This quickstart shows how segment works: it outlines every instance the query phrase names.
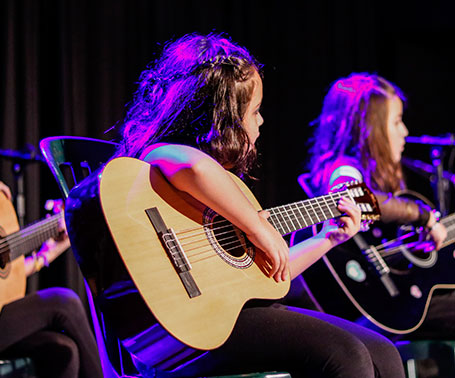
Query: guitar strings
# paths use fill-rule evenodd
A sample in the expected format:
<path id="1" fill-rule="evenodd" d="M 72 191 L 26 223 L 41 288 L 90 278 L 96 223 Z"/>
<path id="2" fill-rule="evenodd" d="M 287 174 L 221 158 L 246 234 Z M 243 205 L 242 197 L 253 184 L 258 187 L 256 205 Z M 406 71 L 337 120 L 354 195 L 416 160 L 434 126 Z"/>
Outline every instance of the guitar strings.
<path id="1" fill-rule="evenodd" d="M 244 248 L 248 245 L 240 241 L 237 237 L 235 230 L 231 230 L 222 234 L 226 235 L 230 235 L 222 239 L 216 239 L 222 246 L 224 251 L 228 252 L 237 248 Z M 398 239 L 394 239 L 380 245 L 376 246 L 381 255 L 385 257 L 391 257 L 395 254 L 401 252 L 400 247 L 392 247 L 385 251 L 380 250 L 386 248 L 391 245 L 397 242 Z M 213 250 L 209 245 L 208 248 L 204 250 L 199 250 L 198 253 L 188 255 L 188 257 L 193 257 L 202 255 L 209 252 L 213 253 Z M 455 229 L 455 224 L 451 224 L 450 226 L 446 225 L 448 233 Z M 197 239 L 197 240 L 184 244 L 186 246 L 199 242 L 203 241 L 205 239 Z M 204 258 L 198 260 L 194 260 L 191 262 L 198 262 L 206 259 L 216 255 L 217 254 L 212 254 L 212 256 L 208 256 Z M 198 247 L 194 247 L 186 250 L 186 252 L 191 252 Z M 237 241 L 238 243 L 228 248 L 225 247 L 229 244 L 235 243 Z M 411 234 L 407 234 L 400 237 L 404 239 L 407 238 Z M 405 245 L 409 246 L 413 244 L 418 244 L 417 242 L 415 243 L 408 243 Z M 230 223 L 226 220 L 215 222 L 216 223 L 226 222 Z M 227 243 L 226 241 L 234 238 L 236 239 Z M 450 242 L 446 244 L 450 244 Z"/>
<path id="2" fill-rule="evenodd" d="M 187 253 L 187 258 L 192 261 L 189 262 L 194 263 L 195 263 L 214 257 L 218 256 L 217 255 L 216 250 L 214 253 L 214 249 L 209 245 L 205 245 L 206 249 L 205 250 L 203 246 L 195 253 L 188 254 L 188 250 L 184 252 L 186 252 Z M 246 248 L 247 244 L 237 239 L 231 242 L 232 243 L 238 242 L 238 243 L 228 248 L 226 248 L 226 243 L 222 245 L 223 251 L 228 252 L 235 250 L 239 248 Z M 205 253 L 206 254 L 208 255 L 204 257 Z"/>
<path id="3" fill-rule="evenodd" d="M 220 244 L 223 250 L 229 253 L 231 251 L 240 248 L 246 248 L 248 243 L 240 241 L 237 236 L 237 232 L 233 228 L 234 226 L 224 219 L 223 221 L 214 222 L 218 224 L 222 222 L 228 224 L 227 226 L 219 227 L 215 228 L 218 230 L 225 228 L 230 228 L 229 230 L 216 235 L 219 236 L 224 235 L 223 238 L 216 237 L 216 241 Z M 213 254 L 213 248 L 208 244 L 206 249 L 201 249 L 203 248 L 193 245 L 208 240 L 205 238 L 199 238 L 180 244 L 189 258 L 202 255 L 206 253 L 212 253 L 212 256 L 216 256 L 216 254 Z M 200 233 L 187 236 L 181 239 L 188 239 L 195 238 L 201 235 L 207 236 L 204 231 Z M 198 262 L 205 259 L 212 257 L 208 256 L 199 260 L 194 260 L 191 262 Z M 189 253 L 195 251 L 193 250 L 197 250 L 197 253 Z M 187 247 L 191 245 L 191 248 L 187 248 Z"/>
<path id="4" fill-rule="evenodd" d="M 57 214 L 47 218 L 39 221 L 28 226 L 25 229 L 19 230 L 3 238 L 0 242 L 0 254 L 6 253 L 10 251 L 11 247 L 15 248 L 20 247 L 30 242 L 25 236 L 32 235 L 38 231 L 40 231 L 40 234 L 50 233 L 48 232 L 55 230 L 55 226 L 60 222 L 61 214 Z"/>
<path id="5" fill-rule="evenodd" d="M 0 246 L 10 245 L 17 241 L 22 242 L 24 241 L 24 237 L 32 234 L 38 230 L 42 230 L 42 233 L 44 233 L 55 228 L 55 224 L 57 224 L 59 220 L 52 222 L 52 224 L 47 224 L 46 226 L 34 227 L 33 227 L 25 232 L 22 230 L 15 232 L 12 234 L 8 235 L 1 240 L 0 242 Z"/>
<path id="6" fill-rule="evenodd" d="M 21 236 L 15 236 L 11 239 L 3 240 L 0 243 L 0 254 L 2 254 L 8 252 L 13 248 L 21 247 L 27 243 L 30 243 L 30 240 L 26 238 L 27 237 L 23 234 L 19 235 Z M 55 230 L 55 227 L 47 226 L 43 228 L 42 229 L 42 234 L 49 233 L 49 239 L 52 235 L 53 234 L 49 232 Z M 58 223 L 57 221 L 56 224 Z"/>
<path id="7" fill-rule="evenodd" d="M 274 217 L 282 216 L 284 220 L 287 216 L 288 219 L 285 224 L 291 223 L 293 226 L 295 221 L 301 226 L 303 220 L 307 226 L 307 223 L 305 217 L 301 212 L 298 205 L 302 205 L 311 220 L 310 211 L 314 213 L 318 220 L 322 217 L 327 217 L 327 215 L 320 205 L 315 206 L 310 201 L 308 205 L 303 200 L 290 205 L 285 205 L 289 207 L 287 210 L 285 206 L 271 209 L 272 213 L 270 218 L 272 222 Z M 29 241 L 23 239 L 24 235 L 20 230 L 15 233 L 4 238 L 0 243 L 0 254 L 9 251 L 9 245 L 19 240 L 19 242 L 14 246 L 19 246 Z M 209 227 L 215 225 L 223 225 L 220 227 L 214 227 L 210 229 L 213 231 L 218 231 L 224 228 L 228 228 L 233 227 L 227 220 L 223 219 L 222 220 L 206 224 L 205 227 Z M 33 233 L 37 228 L 41 228 L 44 231 L 54 229 L 53 224 L 42 228 L 42 223 L 47 222 L 50 222 L 46 219 L 29 226 L 28 233 Z M 179 234 L 183 234 L 200 230 L 197 228 L 180 231 Z M 190 237 L 194 238 L 196 236 L 205 235 L 204 229 L 199 234 L 195 234 L 181 238 L 184 239 Z M 60 214 L 56 214 L 54 218 L 60 218 Z M 235 230 L 233 235 L 228 238 L 236 237 Z M 331 211 L 327 203 L 325 204 L 331 213 Z M 295 204 L 296 209 L 290 207 Z M 296 210 L 298 210 L 300 215 L 296 214 Z M 196 241 L 190 242 L 192 243 L 198 242 Z M 223 241 L 224 239 L 219 240 Z"/>
<path id="8" fill-rule="evenodd" d="M 308 200 L 300 201 L 288 205 L 280 206 L 268 210 L 272 215 L 268 218 L 274 227 L 279 231 L 279 227 L 286 234 L 293 231 L 289 225 L 292 225 L 294 229 L 302 229 L 334 217 L 334 212 L 338 212 L 336 200 L 347 195 L 353 199 L 348 190 L 332 193 L 328 195 L 313 198 Z M 223 224 L 220 228 L 230 227 L 230 223 L 226 226 L 224 220 L 208 223 L 203 226 L 208 227 L 212 226 L 214 231 L 219 229 L 213 225 Z M 193 228 L 179 231 L 179 235 L 192 232 L 199 232 L 201 228 Z M 284 222 L 279 222 L 278 227 L 275 223 L 281 216 Z M 206 235 L 203 231 L 198 234 L 201 236 Z M 301 208 L 305 211 L 306 215 L 302 214 Z M 314 215 L 318 222 L 313 222 Z M 324 201 L 321 206 L 321 198 Z M 299 227 L 294 227 L 296 223 Z M 328 204 L 331 200 L 332 204 Z M 308 217 L 309 222 L 306 221 Z"/>
<path id="9" fill-rule="evenodd" d="M 385 243 L 375 246 L 378 251 L 380 255 L 386 258 L 390 256 L 390 257 L 398 253 L 401 253 L 401 248 L 403 247 L 412 248 L 417 245 L 422 244 L 419 241 L 401 244 L 400 241 L 410 237 L 411 236 L 415 235 L 415 233 L 411 232 L 400 237 L 389 241 Z M 449 219 L 449 222 L 444 222 L 448 235 L 445 242 L 442 243 L 441 249 L 453 243 L 453 237 L 448 234 L 455 230 L 455 223 L 449 223 L 453 219 Z M 395 243 L 400 243 L 398 246 L 395 245 Z M 388 246 L 392 245 L 392 247 Z"/>
<path id="10" fill-rule="evenodd" d="M 325 210 L 312 207 L 307 206 L 304 210 L 308 212 L 308 217 L 311 221 L 309 224 L 305 219 L 305 215 L 297 208 L 298 212 L 297 214 L 295 209 L 287 209 L 283 207 L 279 207 L 265 210 L 271 212 L 269 219 L 274 222 L 273 218 L 279 218 L 280 215 L 286 224 L 290 224 L 297 229 L 308 227 L 316 223 L 313 220 L 308 210 L 309 209 L 315 214 L 319 222 L 325 221 L 330 218 Z M 188 229 L 181 230 L 175 234 L 181 235 L 195 231 L 200 233 L 197 235 L 205 235 L 203 228 L 208 227 L 213 231 L 217 231 L 227 227 L 231 227 L 233 225 L 224 218 L 220 220 L 202 225 L 202 232 L 201 232 L 201 227 L 197 227 Z M 332 215 L 333 213 L 328 204 L 322 206 L 327 206 L 330 214 Z M 193 234 L 189 236 L 182 236 L 183 239 L 194 236 Z M 215 225 L 222 225 L 218 227 L 212 227 Z M 305 206 L 304 201 L 299 201 Z M 336 207 L 336 202 L 334 205 L 334 210 Z M 296 223 L 299 227 L 295 227 Z M 284 226 L 280 228 L 284 230 Z M 300 203 L 298 201 L 294 204 Z M 280 210 L 282 208 L 285 210 Z"/>
<path id="11" fill-rule="evenodd" d="M 389 240 L 374 247 L 379 251 L 385 250 L 392 251 L 399 251 L 400 246 L 404 244 L 400 241 L 407 239 L 414 234 L 411 232 L 391 240 Z M 385 255 L 389 252 L 384 252 Z"/>
<path id="12" fill-rule="evenodd" d="M 183 230 L 176 233 L 188 258 L 198 256 L 209 252 L 213 253 L 213 249 L 209 244 L 207 249 L 203 250 L 194 244 L 206 241 L 207 239 L 206 229 L 212 232 L 227 229 L 227 231 L 217 233 L 216 241 L 221 245 L 224 251 L 228 252 L 238 248 L 246 248 L 246 243 L 239 240 L 233 225 L 225 219 L 206 224 L 201 227 Z M 289 224 L 295 227 L 296 222 L 300 228 L 304 228 L 302 224 L 302 219 L 305 223 L 305 227 L 308 227 L 308 223 L 300 210 L 299 205 L 304 208 L 313 224 L 314 222 L 310 215 L 310 211 L 314 213 L 319 221 L 329 219 L 327 212 L 323 207 L 327 207 L 330 217 L 333 217 L 333 212 L 325 198 L 328 197 L 333 201 L 333 210 L 337 209 L 335 199 L 333 195 L 318 197 L 325 199 L 322 205 L 314 199 L 307 201 L 300 201 L 292 204 L 274 208 L 268 210 L 272 215 L 268 218 L 276 229 L 273 218 L 281 216 L 290 231 Z M 337 192 L 335 196 L 340 198 L 344 193 Z M 197 249 L 197 253 L 189 253 Z M 234 244 L 232 247 L 226 247 L 230 244 Z M 295 204 L 295 209 L 291 208 Z M 217 224 L 217 228 L 212 226 Z M 220 238 L 223 234 L 225 238 Z M 284 227 L 280 227 L 284 230 Z M 202 237 L 199 239 L 195 238 Z"/>
<path id="13" fill-rule="evenodd" d="M 389 249 L 389 251 L 385 252 L 380 251 L 381 256 L 383 256 L 386 258 L 391 257 L 395 254 L 401 252 L 401 250 L 397 247 L 392 248 L 394 249 Z M 222 246 L 224 250 L 228 252 L 236 248 L 241 247 L 246 247 L 246 243 L 244 243 L 240 242 L 240 243 L 230 248 L 224 248 L 224 245 Z M 210 247 L 205 250 L 199 251 L 200 252 L 196 254 L 192 254 L 191 257 L 204 254 L 204 253 L 213 252 L 213 251 Z M 385 247 L 397 240 L 393 240 L 388 242 L 381 245 L 377 246 L 377 248 Z M 192 261 L 193 263 L 201 261 L 216 255 L 212 255 L 201 259 Z M 455 229 L 455 224 L 454 227 L 448 227 L 448 231 L 449 230 Z M 410 243 L 406 244 L 408 246 L 414 244 L 418 244 L 418 242 L 414 243 Z M 451 243 L 446 243 L 449 244 Z"/>
<path id="14" fill-rule="evenodd" d="M 333 193 L 329 195 L 317 197 L 309 200 L 296 202 L 292 204 L 282 206 L 270 209 L 271 215 L 268 219 L 274 223 L 273 217 L 277 218 L 281 216 L 290 231 L 289 224 L 295 227 L 295 221 L 299 226 L 299 228 L 303 228 L 302 219 L 305 224 L 305 228 L 309 226 L 304 214 L 300 211 L 301 207 L 306 212 L 309 219 L 312 221 L 311 211 L 319 221 L 328 219 L 326 211 L 323 207 L 326 207 L 333 218 L 333 213 L 327 200 L 327 198 L 333 202 L 333 210 L 337 209 L 335 200 L 348 193 L 347 191 Z M 191 235 L 183 236 L 182 239 L 194 238 L 202 235 L 206 236 L 205 227 L 209 227 L 212 232 L 224 229 L 231 228 L 231 230 L 226 231 L 218 234 L 218 236 L 225 235 L 225 238 L 216 238 L 219 243 L 226 243 L 227 240 L 235 238 L 235 241 L 230 241 L 225 245 L 235 243 L 236 240 L 240 243 L 229 248 L 223 248 L 226 252 L 241 247 L 245 247 L 246 243 L 241 242 L 236 238 L 237 234 L 231 227 L 235 227 L 225 219 L 210 223 L 204 225 L 204 228 L 194 228 L 181 231 L 177 234 L 182 235 L 192 232 L 197 231 L 197 233 Z M 15 239 L 20 239 L 19 244 L 27 242 L 21 240 L 23 237 L 18 230 L 16 237 L 13 233 L 11 238 L 5 238 L 0 244 L 7 244 L 9 240 L 14 243 Z M 198 240 L 193 240 L 183 245 L 187 246 L 205 240 L 205 238 Z M 34 225 L 30 226 L 35 228 L 41 225 L 39 221 Z M 317 200 L 322 198 L 324 201 L 323 205 Z M 49 230 L 54 228 L 52 226 L 48 226 Z M 279 225 L 284 230 L 281 222 Z M 222 225 L 217 227 L 212 227 L 215 225 Z M 271 224 L 276 228 L 276 224 Z M 197 254 L 206 253 L 204 251 Z"/>

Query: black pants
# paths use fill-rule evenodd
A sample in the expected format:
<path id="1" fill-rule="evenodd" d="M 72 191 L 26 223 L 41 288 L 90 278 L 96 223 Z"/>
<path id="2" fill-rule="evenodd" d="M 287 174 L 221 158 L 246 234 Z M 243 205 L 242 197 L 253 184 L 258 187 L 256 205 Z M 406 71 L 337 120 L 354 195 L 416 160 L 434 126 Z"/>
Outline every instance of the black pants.
<path id="1" fill-rule="evenodd" d="M 339 318 L 314 311 L 280 305 L 274 305 L 269 307 L 255 307 L 242 310 L 232 334 L 223 346 L 206 354 L 197 361 L 179 370 L 182 376 L 224 374 L 272 371 L 287 371 L 294 377 L 325 377 L 366 378 L 380 377 L 387 378 L 404 378 L 404 371 L 400 355 L 392 343 L 385 337 L 375 332 Z"/>
<path id="2" fill-rule="evenodd" d="M 81 377 L 94 378 L 103 377 L 101 369 L 97 347 L 85 311 L 79 298 L 72 290 L 61 288 L 51 288 L 34 293 L 4 306 L 0 314 L 0 357 L 7 358 L 18 356 L 30 356 L 34 361 L 38 376 L 49 378 L 58 377 L 64 378 Z"/>

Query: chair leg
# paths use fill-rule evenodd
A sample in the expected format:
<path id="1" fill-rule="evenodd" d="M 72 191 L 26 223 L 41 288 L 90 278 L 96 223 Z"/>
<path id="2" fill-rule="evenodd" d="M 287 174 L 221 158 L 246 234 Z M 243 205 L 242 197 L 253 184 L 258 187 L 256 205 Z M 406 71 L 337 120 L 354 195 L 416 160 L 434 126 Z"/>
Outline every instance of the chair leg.
<path id="1" fill-rule="evenodd" d="M 402 341 L 395 343 L 401 355 L 406 372 L 408 378 L 436 378 L 455 377 L 455 341 L 431 340 L 420 340 L 416 341 Z"/>
<path id="2" fill-rule="evenodd" d="M 24 357 L 22 358 L 10 359 L 4 360 L 0 360 L 0 378 L 37 378 L 34 367 L 33 362 L 29 357 Z"/>

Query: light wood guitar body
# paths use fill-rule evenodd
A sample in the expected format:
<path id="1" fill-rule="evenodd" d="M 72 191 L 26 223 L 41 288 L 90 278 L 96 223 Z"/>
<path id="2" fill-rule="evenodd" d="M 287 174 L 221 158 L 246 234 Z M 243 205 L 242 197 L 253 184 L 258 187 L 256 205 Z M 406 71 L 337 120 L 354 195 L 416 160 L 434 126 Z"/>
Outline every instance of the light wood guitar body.
<path id="1" fill-rule="evenodd" d="M 246 253 L 238 258 L 232 257 L 233 263 L 228 263 L 219 256 L 209 240 L 203 228 L 203 214 L 207 207 L 172 187 L 158 171 L 142 161 L 125 158 L 109 163 L 104 170 L 100 186 L 100 198 L 105 217 L 121 256 L 132 278 L 144 299 L 157 319 L 172 335 L 190 346 L 200 349 L 213 349 L 222 344 L 229 335 L 244 303 L 251 298 L 280 298 L 288 292 L 289 282 L 277 283 L 264 274 L 265 267 L 262 260 L 258 258 L 247 268 L 236 267 L 234 263 L 244 261 Z M 200 295 L 190 298 L 172 264 L 168 256 L 163 250 L 163 246 L 145 210 L 154 207 L 158 208 L 165 224 L 176 232 L 188 230 L 194 235 L 188 243 L 187 257 L 192 267 L 191 272 L 200 291 Z M 237 183 L 259 211 L 260 206 L 243 183 L 237 178 Z"/>
<path id="2" fill-rule="evenodd" d="M 2 238 L 0 242 L 1 263 L 0 268 L 0 310 L 5 304 L 21 298 L 24 296 L 26 289 L 26 280 L 24 262 L 24 257 L 20 256 L 13 261 L 9 261 L 8 246 L 5 242 L 5 237 L 19 230 L 19 226 L 15 210 L 12 203 L 8 200 L 4 194 L 0 192 L 0 235 Z"/>
<path id="3" fill-rule="evenodd" d="M 0 310 L 6 304 L 23 297 L 26 290 L 26 280 L 24 260 L 24 255 L 28 254 L 39 248 L 47 239 L 57 236 L 60 232 L 59 220 L 64 216 L 62 212 L 34 223 L 20 230 L 15 210 L 12 204 L 1 191 L 0 193 L 0 233 L 2 238 L 0 240 Z"/>
<path id="4" fill-rule="evenodd" d="M 66 222 L 73 249 L 85 272 L 98 273 L 99 283 L 105 276 L 102 252 L 94 252 L 92 247 L 97 241 L 106 240 L 104 233 L 109 233 L 115 244 L 115 256 L 119 255 L 131 278 L 147 306 L 164 329 L 181 342 L 195 349 L 208 350 L 221 346 L 229 336 L 244 304 L 252 298 L 275 299 L 283 297 L 289 289 L 289 280 L 277 283 L 266 275 L 270 268 L 240 230 L 189 195 L 174 188 L 156 168 L 141 160 L 124 157 L 111 160 L 104 168 L 77 187 L 70 194 L 66 206 Z M 269 222 L 283 235 L 342 215 L 337 208 L 339 197 L 345 196 L 358 200 L 365 211 L 365 219 L 370 220 L 376 219 L 376 201 L 367 194 L 367 188 L 357 187 L 341 192 L 270 209 Z M 234 181 L 257 210 L 261 209 L 255 197 L 241 180 L 232 175 Z M 87 221 L 89 215 L 100 221 L 100 212 L 102 226 Z M 107 283 L 100 283 L 99 290 L 104 290 L 112 284 L 112 280 Z M 103 255 L 110 256 L 110 250 Z"/>

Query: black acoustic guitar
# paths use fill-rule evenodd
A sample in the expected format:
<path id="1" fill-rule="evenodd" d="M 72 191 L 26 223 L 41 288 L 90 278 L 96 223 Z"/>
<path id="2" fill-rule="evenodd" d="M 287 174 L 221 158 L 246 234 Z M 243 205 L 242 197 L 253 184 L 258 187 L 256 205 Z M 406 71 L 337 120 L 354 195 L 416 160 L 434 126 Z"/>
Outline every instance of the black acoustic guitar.
<path id="1" fill-rule="evenodd" d="M 430 242 L 425 237 L 425 232 L 410 225 L 400 226 L 376 222 L 368 232 L 358 234 L 354 238 L 332 250 L 318 262 L 304 272 L 303 276 L 310 292 L 315 300 L 324 311 L 353 320 L 362 315 L 377 326 L 386 331 L 399 334 L 409 333 L 417 329 L 425 319 L 431 297 L 436 289 L 455 289 L 455 212 L 441 219 L 440 222 L 447 228 L 448 236 L 440 250 L 434 251 Z M 306 236 L 297 233 L 293 239 L 295 243 Z M 411 194 L 404 192 L 400 195 L 409 197 Z"/>

